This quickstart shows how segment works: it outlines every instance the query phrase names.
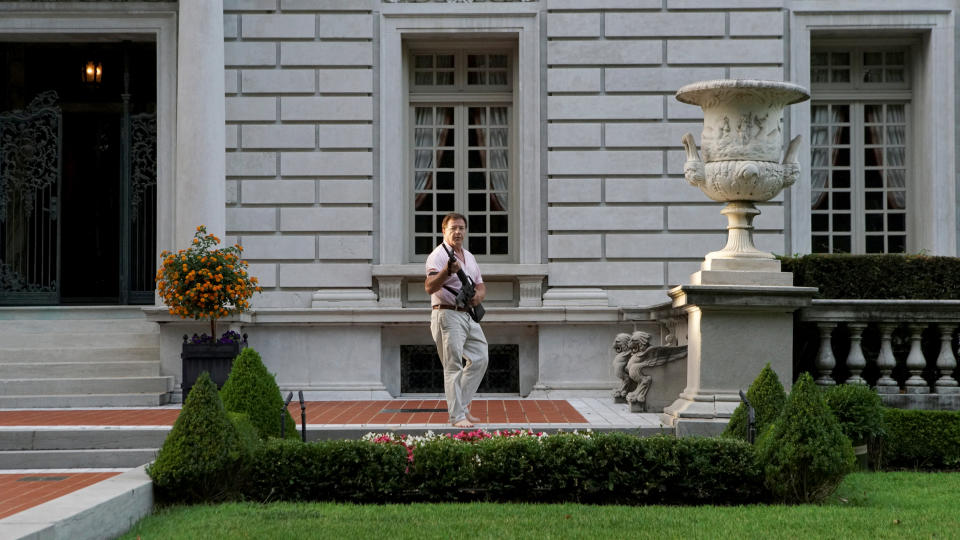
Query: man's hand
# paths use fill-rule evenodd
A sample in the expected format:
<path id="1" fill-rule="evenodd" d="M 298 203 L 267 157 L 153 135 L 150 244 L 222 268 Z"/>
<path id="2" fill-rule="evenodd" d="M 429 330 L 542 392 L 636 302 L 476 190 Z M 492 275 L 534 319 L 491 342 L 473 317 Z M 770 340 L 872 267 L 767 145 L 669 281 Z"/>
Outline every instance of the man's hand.
<path id="1" fill-rule="evenodd" d="M 448 260 L 447 268 L 447 272 L 449 276 L 453 276 L 457 274 L 457 273 L 461 268 L 460 261 L 455 257 L 453 257 Z"/>

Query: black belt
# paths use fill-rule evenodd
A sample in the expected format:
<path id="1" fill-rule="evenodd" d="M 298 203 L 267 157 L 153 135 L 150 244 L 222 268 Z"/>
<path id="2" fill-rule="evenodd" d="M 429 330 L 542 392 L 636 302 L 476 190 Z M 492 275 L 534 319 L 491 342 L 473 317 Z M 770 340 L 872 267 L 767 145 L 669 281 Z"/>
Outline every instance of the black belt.
<path id="1" fill-rule="evenodd" d="M 452 305 L 442 304 L 437 305 L 432 305 L 432 309 L 436 310 L 439 309 L 443 309 L 454 310 L 464 312 L 468 311 L 468 308 L 464 307 L 459 307 Z"/>

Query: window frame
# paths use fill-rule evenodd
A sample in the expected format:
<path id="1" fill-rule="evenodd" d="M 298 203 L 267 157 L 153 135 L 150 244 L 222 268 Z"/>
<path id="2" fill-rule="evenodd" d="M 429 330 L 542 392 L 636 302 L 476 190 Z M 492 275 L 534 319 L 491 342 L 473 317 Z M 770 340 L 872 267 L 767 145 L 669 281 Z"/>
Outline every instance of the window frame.
<path id="1" fill-rule="evenodd" d="M 374 146 L 379 148 L 374 160 L 374 226 L 375 272 L 381 273 L 387 269 L 404 268 L 404 272 L 420 272 L 424 258 L 409 260 L 406 215 L 409 210 L 407 171 L 408 61 L 406 49 L 430 40 L 448 43 L 455 40 L 504 41 L 516 48 L 514 99 L 515 133 L 514 164 L 517 169 L 514 182 L 515 240 L 514 260 L 509 263 L 499 263 L 494 267 L 501 276 L 525 276 L 545 273 L 545 234 L 542 219 L 546 212 L 545 189 L 542 122 L 541 77 L 542 64 L 540 10 L 535 3 L 518 3 L 509 10 L 490 10 L 491 4 L 384 4 L 381 11 L 379 42 L 376 46 L 374 91 L 380 95 L 378 111 L 374 118 Z M 521 305 L 540 305 L 540 297 L 525 301 L 521 290 Z"/>
<path id="2" fill-rule="evenodd" d="M 508 250 L 506 254 L 474 254 L 479 262 L 508 263 L 518 261 L 518 231 L 517 203 L 519 199 L 517 154 L 519 119 L 515 83 L 518 79 L 518 52 L 515 42 L 498 40 L 478 41 L 464 38 L 451 47 L 450 41 L 419 40 L 408 43 L 404 54 L 408 85 L 405 148 L 406 152 L 404 209 L 406 217 L 404 228 L 406 240 L 405 257 L 407 262 L 422 262 L 428 254 L 416 254 L 415 212 L 414 203 L 415 167 L 412 157 L 414 151 L 415 110 L 417 106 L 451 106 L 455 108 L 455 137 L 454 148 L 463 149 L 456 152 L 455 178 L 461 177 L 466 183 L 467 113 L 470 106 L 488 106 L 502 104 L 509 108 L 508 119 L 509 124 L 508 139 L 509 184 L 507 193 L 508 207 Z M 467 54 L 506 54 L 508 61 L 507 71 L 508 87 L 488 87 L 483 91 L 474 90 L 466 84 Z M 414 86 L 416 54 L 455 54 L 454 87 L 437 87 Z M 455 187 L 455 210 L 469 217 L 470 213 L 467 205 L 468 187 L 464 184 Z M 471 237 L 468 226 L 467 243 Z"/>
<path id="3" fill-rule="evenodd" d="M 908 204 L 912 242 L 907 251 L 952 256 L 958 253 L 960 214 L 957 203 L 956 164 L 955 148 L 958 130 L 955 125 L 955 64 L 957 56 L 954 31 L 955 5 L 947 0 L 932 0 L 929 5 L 906 6 L 894 13 L 867 2 L 863 6 L 842 8 L 826 6 L 819 0 L 795 0 L 792 5 L 788 36 L 790 62 L 785 66 L 785 79 L 810 88 L 810 52 L 813 46 L 830 45 L 838 41 L 854 45 L 866 43 L 911 45 L 911 82 L 913 90 L 912 114 L 913 122 L 909 134 L 917 155 L 909 172 L 914 181 Z M 801 166 L 800 179 L 784 196 L 788 223 L 785 251 L 789 253 L 807 253 L 811 251 L 810 177 L 809 166 Z M 811 110 L 807 104 L 788 107 L 785 119 L 790 130 L 808 135 Z M 800 141 L 801 162 L 809 163 L 809 135 Z"/>

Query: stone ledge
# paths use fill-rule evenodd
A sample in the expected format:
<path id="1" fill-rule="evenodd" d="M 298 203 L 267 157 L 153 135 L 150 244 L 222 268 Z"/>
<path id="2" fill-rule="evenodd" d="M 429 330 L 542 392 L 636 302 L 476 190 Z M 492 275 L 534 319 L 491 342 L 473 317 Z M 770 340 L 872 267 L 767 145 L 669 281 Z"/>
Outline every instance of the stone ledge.
<path id="1" fill-rule="evenodd" d="M 67 538 L 74 539 L 113 538 L 125 533 L 139 520 L 151 512 L 153 505 L 153 485 L 146 473 L 144 465 L 103 481 L 15 514 L 0 520 L 0 537 L 11 539 Z"/>

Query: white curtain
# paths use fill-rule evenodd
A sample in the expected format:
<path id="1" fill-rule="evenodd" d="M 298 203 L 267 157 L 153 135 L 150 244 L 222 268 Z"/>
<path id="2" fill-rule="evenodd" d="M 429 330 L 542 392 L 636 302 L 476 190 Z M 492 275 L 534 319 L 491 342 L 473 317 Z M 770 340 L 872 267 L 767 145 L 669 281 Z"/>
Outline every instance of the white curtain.
<path id="1" fill-rule="evenodd" d="M 509 180 L 508 145 L 508 127 L 509 123 L 507 107 L 490 107 L 490 125 L 499 127 L 490 127 L 490 147 L 504 147 L 489 151 L 490 161 L 488 168 L 494 171 L 490 173 L 491 185 L 494 191 L 491 197 L 491 210 L 508 211 L 508 197 L 507 193 Z"/>
<path id="2" fill-rule="evenodd" d="M 887 124 L 893 124 L 886 127 L 887 141 L 888 147 L 893 147 L 887 149 L 887 166 L 890 167 L 886 170 L 887 204 L 889 209 L 905 209 L 906 188 L 905 183 L 905 154 L 906 138 L 905 105 L 887 105 Z"/>
<path id="3" fill-rule="evenodd" d="M 433 122 L 433 107 L 416 107 L 415 112 L 415 155 L 414 163 L 415 171 L 415 208 L 418 208 L 427 194 L 421 192 L 432 188 L 433 172 L 425 169 L 431 169 L 433 165 L 433 131 L 431 127 L 422 128 L 418 126 L 431 126 Z"/>

